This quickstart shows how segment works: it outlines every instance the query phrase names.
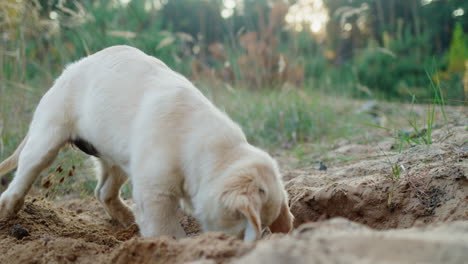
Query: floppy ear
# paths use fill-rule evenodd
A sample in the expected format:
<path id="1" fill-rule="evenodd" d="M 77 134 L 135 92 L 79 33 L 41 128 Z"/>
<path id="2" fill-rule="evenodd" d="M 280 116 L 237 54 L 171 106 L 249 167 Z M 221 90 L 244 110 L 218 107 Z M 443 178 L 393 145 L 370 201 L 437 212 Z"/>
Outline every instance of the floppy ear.
<path id="1" fill-rule="evenodd" d="M 291 231 L 293 227 L 294 216 L 291 213 L 289 207 L 287 203 L 287 199 L 283 202 L 280 210 L 280 214 L 278 216 L 269 227 L 270 231 L 273 233 L 287 233 Z"/>
<path id="2" fill-rule="evenodd" d="M 222 201 L 228 210 L 240 212 L 244 216 L 247 221 L 247 225 L 244 236 L 244 241 L 252 241 L 261 237 L 262 229 L 260 214 L 260 204 L 259 189 L 254 180 L 249 177 L 241 176 L 225 185 L 225 189 L 222 195 Z"/>
<path id="3" fill-rule="evenodd" d="M 239 210 L 246 218 L 248 222 L 247 225 L 244 235 L 244 241 L 248 242 L 253 241 L 260 238 L 262 233 L 261 222 L 260 217 L 257 210 L 250 205 L 246 206 L 248 207 L 243 207 L 239 208 Z"/>

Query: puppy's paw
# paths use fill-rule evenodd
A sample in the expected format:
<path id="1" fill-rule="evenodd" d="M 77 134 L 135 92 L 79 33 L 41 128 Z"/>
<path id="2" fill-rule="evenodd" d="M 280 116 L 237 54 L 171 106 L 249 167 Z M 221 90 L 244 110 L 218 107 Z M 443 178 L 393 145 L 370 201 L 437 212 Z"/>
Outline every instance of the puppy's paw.
<path id="1" fill-rule="evenodd" d="M 125 207 L 125 209 L 120 212 L 118 216 L 118 220 L 122 226 L 123 225 L 124 227 L 128 227 L 136 223 L 135 220 L 135 218 L 132 212 L 129 208 Z"/>
<path id="2" fill-rule="evenodd" d="M 5 220 L 16 214 L 21 208 L 24 202 L 24 197 L 20 197 L 19 195 L 14 194 L 10 194 L 6 192 L 0 196 L 0 220 Z"/>

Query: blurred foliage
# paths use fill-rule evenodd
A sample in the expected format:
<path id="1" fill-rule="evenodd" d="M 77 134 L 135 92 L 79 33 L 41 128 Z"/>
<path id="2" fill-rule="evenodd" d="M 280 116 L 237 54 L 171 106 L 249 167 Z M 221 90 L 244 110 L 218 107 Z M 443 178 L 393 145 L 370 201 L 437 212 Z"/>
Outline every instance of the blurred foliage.
<path id="1" fill-rule="evenodd" d="M 67 63 L 112 45 L 123 44 L 131 45 L 160 58 L 173 68 L 191 77 L 196 82 L 206 82 L 213 86 L 241 86 L 256 90 L 291 87 L 310 87 L 315 90 L 361 97 L 396 98 L 410 98 L 407 94 L 415 94 L 421 97 L 431 98 L 430 79 L 439 81 L 449 100 L 463 97 L 462 77 L 467 57 L 467 39 L 462 31 L 468 31 L 468 1 L 462 0 L 352 0 L 322 0 L 329 17 L 326 27 L 319 33 L 312 33 L 305 24 L 298 32 L 285 21 L 285 16 L 297 2 L 308 2 L 304 0 L 281 1 L 277 0 L 133 0 L 129 1 L 109 0 L 32 0 L 28 1 L 4 0 L 0 2 L 0 39 L 1 47 L 0 78 L 16 85 L 32 83 L 36 80 L 53 80 Z M 228 18 L 222 15 L 226 8 L 226 3 L 234 1 L 237 5 L 231 8 Z"/>
<path id="2" fill-rule="evenodd" d="M 449 52 L 448 71 L 458 73 L 464 72 L 465 68 L 465 61 L 468 60 L 468 48 L 466 44 L 467 40 L 468 40 L 463 31 L 463 29 L 460 23 L 457 23 L 455 29 L 453 33 L 453 37 L 450 45 Z"/>
<path id="3" fill-rule="evenodd" d="M 423 52 L 416 52 L 414 50 L 423 51 L 428 49 L 428 35 L 423 35 L 418 38 L 415 37 L 408 31 L 399 38 L 394 40 L 391 39 L 387 40 L 387 48 L 379 47 L 375 42 L 371 42 L 361 53 L 355 60 L 355 65 L 357 69 L 360 83 L 367 86 L 373 90 L 377 90 L 385 94 L 394 96 L 410 94 L 409 87 L 413 88 L 413 93 L 417 93 L 418 88 L 426 86 L 428 82 L 427 76 L 425 70 L 429 68 L 431 61 L 431 57 L 425 56 Z"/>

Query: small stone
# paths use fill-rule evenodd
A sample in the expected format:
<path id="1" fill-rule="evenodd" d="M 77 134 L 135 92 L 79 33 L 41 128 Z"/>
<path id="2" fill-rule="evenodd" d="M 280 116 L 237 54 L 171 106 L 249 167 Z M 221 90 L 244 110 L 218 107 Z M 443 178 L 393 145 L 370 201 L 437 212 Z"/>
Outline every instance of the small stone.
<path id="1" fill-rule="evenodd" d="M 53 184 L 53 182 L 52 181 L 55 175 L 54 174 L 50 174 L 48 175 L 41 180 L 41 185 L 42 187 L 47 189 L 48 188 L 52 186 Z"/>
<path id="2" fill-rule="evenodd" d="M 77 260 L 78 256 L 74 254 L 72 254 L 65 257 L 65 258 L 70 261 L 73 262 L 75 262 Z"/>
<path id="3" fill-rule="evenodd" d="M 10 234 L 19 240 L 23 239 L 25 237 L 30 236 L 29 231 L 22 226 L 23 225 L 17 224 L 10 230 Z"/>
<path id="4" fill-rule="evenodd" d="M 322 163 L 324 162 L 320 162 L 319 170 L 322 171 L 326 171 L 327 170 L 327 166 L 324 164 Z"/>
<path id="5" fill-rule="evenodd" d="M 56 169 L 56 172 L 61 173 L 63 170 L 64 169 L 60 166 L 59 165 Z"/>

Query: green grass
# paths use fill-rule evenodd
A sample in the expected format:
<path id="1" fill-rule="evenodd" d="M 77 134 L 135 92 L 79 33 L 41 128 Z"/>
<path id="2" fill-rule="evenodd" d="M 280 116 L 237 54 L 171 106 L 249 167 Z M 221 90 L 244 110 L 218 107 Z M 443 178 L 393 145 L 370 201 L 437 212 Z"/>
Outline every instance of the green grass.
<path id="1" fill-rule="evenodd" d="M 335 103 L 339 99 L 316 92 L 298 89 L 286 90 L 273 90 L 265 89 L 258 91 L 252 91 L 240 88 L 234 89 L 209 89 L 204 86 L 203 91 L 219 108 L 223 110 L 242 127 L 249 141 L 254 144 L 267 148 L 290 148 L 308 142 L 331 142 L 335 139 L 351 137 L 363 131 L 356 124 L 359 117 L 348 103 L 338 107 Z"/>
<path id="2" fill-rule="evenodd" d="M 445 104 L 446 104 L 442 90 L 439 83 L 435 83 L 431 78 L 432 74 L 426 71 L 429 80 L 430 92 L 432 90 L 433 98 L 427 105 L 425 117 L 417 115 L 415 111 L 415 106 L 417 102 L 416 95 L 411 94 L 411 103 L 409 112 L 405 113 L 401 112 L 411 130 L 401 130 L 403 129 L 385 127 L 370 123 L 365 123 L 365 125 L 388 131 L 394 133 L 395 145 L 400 153 L 403 150 L 404 146 L 419 145 L 431 145 L 433 142 L 432 133 L 435 126 L 437 108 L 439 108 L 444 124 L 448 122 L 447 114 L 445 108 Z M 432 71 L 436 73 L 436 70 Z"/>

